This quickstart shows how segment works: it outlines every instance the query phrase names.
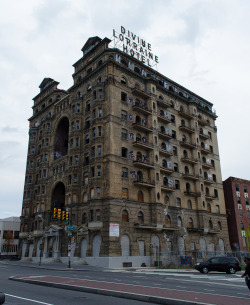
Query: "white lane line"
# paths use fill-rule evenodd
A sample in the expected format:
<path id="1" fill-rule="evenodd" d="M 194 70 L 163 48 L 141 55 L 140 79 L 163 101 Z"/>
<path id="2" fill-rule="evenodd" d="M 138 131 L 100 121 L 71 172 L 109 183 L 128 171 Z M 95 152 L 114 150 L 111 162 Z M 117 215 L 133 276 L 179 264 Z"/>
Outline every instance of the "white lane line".
<path id="1" fill-rule="evenodd" d="M 182 286 L 177 286 L 175 287 L 186 289 L 188 287 Z"/>
<path id="2" fill-rule="evenodd" d="M 32 299 L 25 298 L 13 295 L 7 294 L 5 292 L 5 296 L 7 296 L 15 298 L 24 300 L 36 303 L 47 305 L 54 305 L 52 304 L 43 302 L 34 300 Z"/>

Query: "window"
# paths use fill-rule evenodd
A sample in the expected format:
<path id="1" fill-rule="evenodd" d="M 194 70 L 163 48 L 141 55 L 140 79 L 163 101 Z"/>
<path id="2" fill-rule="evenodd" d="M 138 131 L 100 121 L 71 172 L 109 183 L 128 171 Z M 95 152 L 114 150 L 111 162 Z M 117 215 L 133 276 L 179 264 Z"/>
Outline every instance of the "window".
<path id="1" fill-rule="evenodd" d="M 178 216 L 177 219 L 177 226 L 180 227 L 182 226 L 182 220 L 180 216 Z"/>
<path id="2" fill-rule="evenodd" d="M 218 190 L 214 189 L 214 195 L 217 199 L 218 197 Z"/>
<path id="3" fill-rule="evenodd" d="M 122 157 L 127 158 L 127 155 L 128 149 L 124 147 L 123 146 L 121 151 Z"/>
<path id="4" fill-rule="evenodd" d="M 94 128 L 96 127 L 92 128 L 92 137 L 94 138 L 96 135 L 96 128 Z"/>
<path id="5" fill-rule="evenodd" d="M 181 207 L 181 198 L 177 197 L 176 200 L 176 205 L 177 207 Z"/>
<path id="6" fill-rule="evenodd" d="M 126 85 L 127 83 L 126 78 L 125 77 L 121 77 L 121 83 Z"/>
<path id="7" fill-rule="evenodd" d="M 96 188 L 96 193 L 97 197 L 101 197 L 101 188 L 99 187 Z"/>
<path id="8" fill-rule="evenodd" d="M 83 213 L 82 216 L 82 224 L 86 224 L 88 222 L 87 217 L 87 213 Z"/>
<path id="9" fill-rule="evenodd" d="M 190 217 L 188 221 L 188 228 L 193 228 L 193 219 Z"/>
<path id="10" fill-rule="evenodd" d="M 220 214 L 218 213 L 220 213 L 220 209 L 219 205 L 216 205 L 216 213 Z"/>
<path id="11" fill-rule="evenodd" d="M 175 180 L 175 187 L 176 189 L 180 189 L 180 184 L 179 180 Z"/>
<path id="12" fill-rule="evenodd" d="M 77 174 L 74 174 L 74 184 L 78 183 L 77 182 Z"/>
<path id="13" fill-rule="evenodd" d="M 176 131 L 172 130 L 172 138 L 175 138 L 176 140 Z"/>
<path id="14" fill-rule="evenodd" d="M 86 108 L 85 109 L 86 113 L 90 111 L 90 101 L 87 101 L 86 104 Z"/>
<path id="15" fill-rule="evenodd" d="M 208 135 L 210 139 L 212 139 L 212 135 L 211 132 L 208 132 Z"/>
<path id="16" fill-rule="evenodd" d="M 104 90 L 100 89 L 98 91 L 98 98 L 101 99 L 103 98 L 103 91 Z"/>
<path id="17" fill-rule="evenodd" d="M 84 181 L 83 179 L 84 185 L 88 185 L 88 173 L 85 173 L 84 176 Z"/>
<path id="18" fill-rule="evenodd" d="M 178 163 L 174 163 L 174 171 L 177 172 L 178 172 Z"/>
<path id="19" fill-rule="evenodd" d="M 80 104 L 78 102 L 77 107 L 77 112 L 80 113 Z"/>
<path id="20" fill-rule="evenodd" d="M 122 139 L 127 139 L 127 130 L 122 128 L 121 133 Z"/>
<path id="21" fill-rule="evenodd" d="M 144 201 L 143 192 L 142 191 L 138 191 L 137 196 L 137 198 L 139 202 L 143 202 Z"/>
<path id="22" fill-rule="evenodd" d="M 143 224 L 144 222 L 144 216 L 142 212 L 140 210 L 138 213 L 138 218 L 137 216 L 138 222 L 139 224 Z"/>
<path id="23" fill-rule="evenodd" d="M 173 115 L 171 115 L 171 122 L 174 123 L 175 123 L 175 116 Z"/>
<path id="24" fill-rule="evenodd" d="M 97 209 L 96 212 L 96 221 L 100 221 L 101 219 L 101 214 L 100 209 Z"/>
<path id="25" fill-rule="evenodd" d="M 169 215 L 165 215 L 165 219 L 164 224 L 169 227 L 170 225 L 171 227 L 171 219 Z"/>
<path id="26" fill-rule="evenodd" d="M 45 169 L 43 169 L 43 178 L 46 178 L 47 174 L 47 170 Z"/>
<path id="27" fill-rule="evenodd" d="M 101 167 L 99 164 L 97 167 L 97 177 L 100 177 L 101 175 Z"/>
<path id="28" fill-rule="evenodd" d="M 88 144 L 89 142 L 89 135 L 86 135 L 85 138 L 85 144 Z"/>
<path id="29" fill-rule="evenodd" d="M 207 203 L 207 211 L 211 213 L 211 207 L 210 203 Z"/>
<path id="30" fill-rule="evenodd" d="M 95 175 L 95 168 L 93 167 L 91 167 L 91 177 L 94 177 Z"/>
<path id="31" fill-rule="evenodd" d="M 244 185 L 244 192 L 247 193 L 247 186 Z"/>
<path id="32" fill-rule="evenodd" d="M 79 130 L 80 126 L 79 120 L 77 120 L 76 123 L 76 129 Z"/>
<path id="33" fill-rule="evenodd" d="M 84 165 L 88 165 L 89 163 L 89 155 L 87 152 L 84 156 Z"/>
<path id="34" fill-rule="evenodd" d="M 77 156 L 75 156 L 75 163 L 74 161 L 75 165 L 78 165 L 79 161 L 79 157 Z"/>
<path id="35" fill-rule="evenodd" d="M 188 199 L 187 204 L 188 209 L 192 209 L 192 203 L 190 199 L 189 201 Z"/>
<path id="36" fill-rule="evenodd" d="M 123 210 L 122 213 L 122 221 L 125 222 L 129 222 L 129 216 L 127 210 Z"/>
<path id="37" fill-rule="evenodd" d="M 90 127 L 90 118 L 87 118 L 85 124 L 85 129 L 89 129 Z"/>
<path id="38" fill-rule="evenodd" d="M 177 156 L 178 154 L 178 152 L 177 147 L 173 146 L 173 154 Z"/>
<path id="39" fill-rule="evenodd" d="M 98 126 L 98 136 L 102 136 L 102 127 L 100 126 Z"/>
<path id="40" fill-rule="evenodd" d="M 128 176 L 128 169 L 124 167 L 122 169 L 122 178 L 126 178 L 127 180 Z"/>
<path id="41" fill-rule="evenodd" d="M 239 191 L 239 185 L 237 184 L 234 186 L 236 187 L 236 191 Z"/>
<path id="42" fill-rule="evenodd" d="M 215 174 L 211 175 L 213 176 L 213 181 L 216 182 L 217 181 L 216 176 Z"/>
<path id="43" fill-rule="evenodd" d="M 98 116 L 99 118 L 102 117 L 103 111 L 102 113 L 102 108 L 98 108 Z"/>
<path id="44" fill-rule="evenodd" d="M 95 146 L 94 146 L 92 147 L 91 148 L 91 158 L 95 157 Z"/>
<path id="45" fill-rule="evenodd" d="M 71 182 L 71 175 L 69 175 L 68 178 L 68 183 L 70 186 Z"/>
<path id="46" fill-rule="evenodd" d="M 123 198 L 127 199 L 128 197 L 128 189 L 126 188 L 122 188 L 122 198 Z"/>
<path id="47" fill-rule="evenodd" d="M 96 118 L 96 109 L 93 109 L 92 112 L 92 117 L 93 119 Z"/>
<path id="48" fill-rule="evenodd" d="M 97 155 L 100 156 L 101 156 L 102 151 L 102 147 L 99 145 L 98 144 L 97 151 Z"/>
<path id="49" fill-rule="evenodd" d="M 126 120 L 127 120 L 127 111 L 123 110 L 121 112 L 121 119 Z"/>
<path id="50" fill-rule="evenodd" d="M 121 92 L 121 101 L 123 102 L 127 102 L 127 94 L 123 92 Z"/>

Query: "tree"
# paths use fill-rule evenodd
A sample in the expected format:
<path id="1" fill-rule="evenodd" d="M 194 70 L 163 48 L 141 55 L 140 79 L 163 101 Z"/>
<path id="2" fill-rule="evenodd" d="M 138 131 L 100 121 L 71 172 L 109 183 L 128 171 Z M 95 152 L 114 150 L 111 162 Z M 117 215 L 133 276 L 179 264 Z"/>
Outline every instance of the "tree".
<path id="1" fill-rule="evenodd" d="M 4 249 L 7 254 L 8 257 L 8 253 L 12 250 L 14 245 L 13 246 L 14 242 L 14 236 L 12 231 L 10 230 L 8 230 L 4 235 L 4 241 L 3 243 Z"/>

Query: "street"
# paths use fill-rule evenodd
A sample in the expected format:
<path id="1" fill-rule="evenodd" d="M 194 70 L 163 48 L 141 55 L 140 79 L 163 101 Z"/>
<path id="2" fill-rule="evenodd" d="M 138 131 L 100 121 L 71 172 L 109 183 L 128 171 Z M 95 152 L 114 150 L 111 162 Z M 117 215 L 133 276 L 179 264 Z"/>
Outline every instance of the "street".
<path id="1" fill-rule="evenodd" d="M 34 280 L 41 280 L 47 278 L 65 281 L 65 277 L 68 282 L 84 280 L 84 283 L 96 283 L 114 286 L 119 284 L 122 289 L 126 285 L 134 288 L 137 287 L 142 295 L 152 289 L 160 289 L 157 291 L 168 291 L 176 300 L 183 293 L 198 300 L 207 300 L 207 304 L 223 304 L 221 303 L 210 302 L 213 297 L 216 300 L 229 298 L 226 304 L 249 304 L 250 297 L 249 291 L 245 285 L 244 279 L 240 277 L 241 273 L 231 275 L 223 273 L 216 273 L 202 274 L 194 270 L 185 272 L 178 270 L 171 270 L 129 269 L 123 269 L 117 270 L 86 266 L 74 266 L 72 270 L 67 270 L 66 266 L 58 263 L 54 270 L 43 269 L 34 264 L 30 264 L 33 268 L 21 266 L 19 262 L 14 265 L 0 263 L 0 270 L 1 274 L 0 283 L 0 290 L 6 294 L 6 300 L 5 304 L 49 304 L 57 305 L 72 304 L 118 304 L 124 305 L 135 304 L 145 304 L 139 301 L 109 296 L 43 286 L 8 280 L 10 276 L 19 276 L 28 278 Z M 153 302 L 148 304 L 156 304 Z"/>

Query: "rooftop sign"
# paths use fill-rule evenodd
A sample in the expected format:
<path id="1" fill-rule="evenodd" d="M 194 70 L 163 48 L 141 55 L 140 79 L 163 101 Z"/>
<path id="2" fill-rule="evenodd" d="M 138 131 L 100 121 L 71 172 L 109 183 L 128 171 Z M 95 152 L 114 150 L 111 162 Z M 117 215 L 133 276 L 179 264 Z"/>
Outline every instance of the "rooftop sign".
<path id="1" fill-rule="evenodd" d="M 152 67 L 158 63 L 159 63 L 159 61 L 158 56 L 152 53 L 152 49 L 151 44 L 147 42 L 132 32 L 126 29 L 124 28 L 126 27 L 121 26 L 120 33 L 119 33 L 114 30 L 113 29 L 113 34 L 115 46 L 119 48 L 119 49 L 133 57 L 134 57 L 150 67 Z"/>

